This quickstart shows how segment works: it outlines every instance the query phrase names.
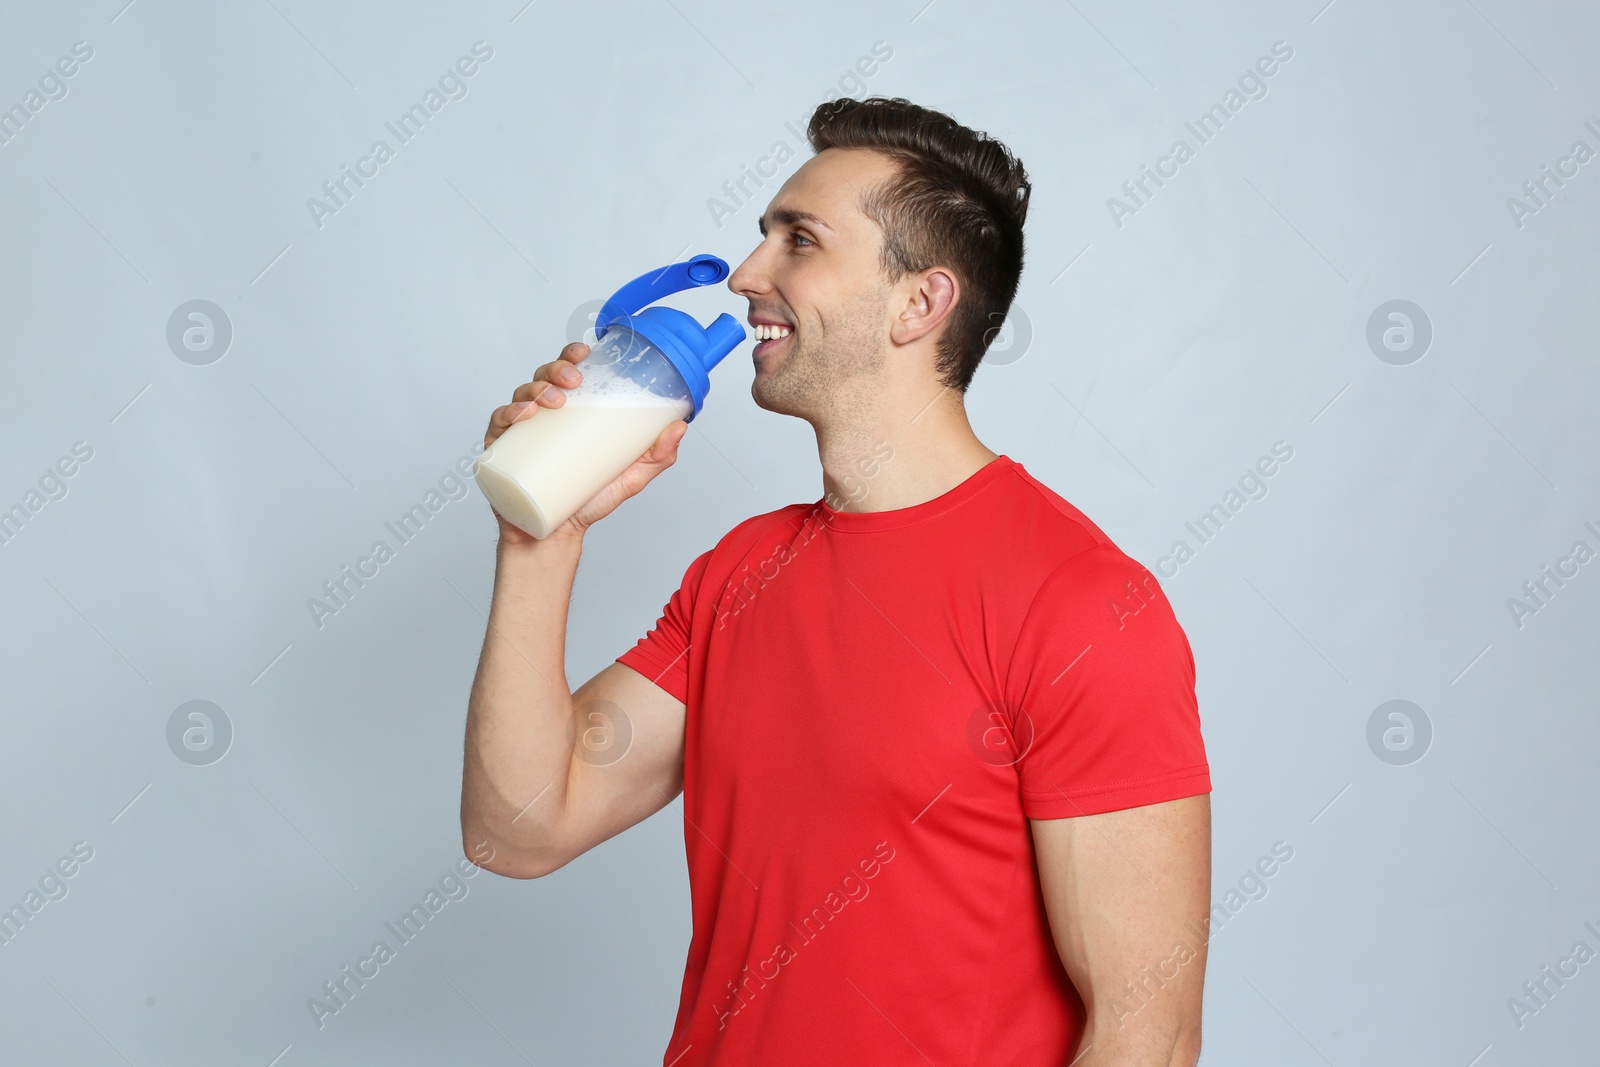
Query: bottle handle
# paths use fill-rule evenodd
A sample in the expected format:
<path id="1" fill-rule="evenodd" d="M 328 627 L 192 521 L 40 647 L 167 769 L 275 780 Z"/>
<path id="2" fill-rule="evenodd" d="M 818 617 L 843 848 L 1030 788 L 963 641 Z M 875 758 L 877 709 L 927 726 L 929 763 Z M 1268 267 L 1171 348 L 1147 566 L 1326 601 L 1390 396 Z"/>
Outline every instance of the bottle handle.
<path id="1" fill-rule="evenodd" d="M 722 281 L 731 273 L 728 264 L 715 255 L 702 254 L 685 261 L 647 272 L 619 288 L 603 305 L 595 320 L 596 339 L 603 337 L 609 325 L 629 318 L 642 309 L 665 297 L 681 291 Z"/>

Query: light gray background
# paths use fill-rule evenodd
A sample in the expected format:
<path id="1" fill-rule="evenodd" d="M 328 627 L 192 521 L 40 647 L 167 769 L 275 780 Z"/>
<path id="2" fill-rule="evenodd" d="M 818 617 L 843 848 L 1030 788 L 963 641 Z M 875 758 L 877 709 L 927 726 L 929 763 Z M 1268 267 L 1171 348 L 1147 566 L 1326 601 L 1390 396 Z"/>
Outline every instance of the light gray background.
<path id="1" fill-rule="evenodd" d="M 449 503 L 320 629 L 306 603 L 468 454 L 490 410 L 566 341 L 573 313 L 641 271 L 705 250 L 737 263 L 755 243 L 755 215 L 805 156 L 794 129 L 829 95 L 905 95 L 1006 140 L 1035 180 L 1020 308 L 967 398 L 977 433 L 1079 506 L 1151 569 L 1277 440 L 1294 455 L 1165 585 L 1193 644 L 1215 791 L 1215 897 L 1220 901 L 1279 840 L 1295 854 L 1212 940 L 1203 1062 L 1241 1065 L 1570 1064 L 1594 1059 L 1600 963 L 1589 963 L 1519 1028 L 1506 1002 L 1581 939 L 1599 951 L 1595 704 L 1600 563 L 1591 562 L 1518 627 L 1507 601 L 1581 539 L 1600 550 L 1595 420 L 1600 160 L 1519 227 L 1507 203 L 1600 117 L 1593 5 L 1497 1 L 1247 4 L 723 3 L 212 4 L 109 0 L 9 6 L 0 20 L 0 107 L 16 102 L 80 39 L 94 55 L 0 150 L 4 387 L 0 392 L 0 508 L 19 503 L 79 440 L 94 454 L 0 551 L 5 721 L 0 907 L 19 902 L 79 840 L 94 853 L 0 953 L 5 1061 L 23 1064 L 659 1063 L 676 1008 L 690 925 L 678 803 L 548 878 L 525 883 L 482 873 L 321 1029 L 306 1005 L 462 856 L 457 814 L 462 723 L 492 578 L 494 523 L 479 493 Z M 753 406 L 748 341 L 723 363 L 675 468 L 589 535 L 571 617 L 567 668 L 576 686 L 648 629 L 690 560 L 743 517 L 822 494 L 809 428 Z M 336 215 L 316 226 L 305 203 L 375 140 L 479 39 L 494 56 Z M 1294 58 L 1120 228 L 1106 202 L 1159 157 L 1278 40 Z M 223 760 L 193 767 L 168 749 L 168 718 L 197 698 L 222 707 L 235 732 Z M 1423 708 L 1434 735 L 1421 761 L 1391 766 L 1368 748 L 1368 717 L 1394 698 Z M 167 346 L 168 316 L 197 298 L 224 308 L 234 339 L 221 360 L 192 366 Z M 1420 305 L 1434 332 L 1421 360 L 1394 366 L 1367 345 L 1368 317 L 1395 298 Z M 796 153 L 756 200 L 718 225 L 706 202 L 782 140 Z M 746 304 L 717 288 L 675 301 L 704 320 Z M 868 78 L 847 76 L 879 40 L 894 51 Z"/>

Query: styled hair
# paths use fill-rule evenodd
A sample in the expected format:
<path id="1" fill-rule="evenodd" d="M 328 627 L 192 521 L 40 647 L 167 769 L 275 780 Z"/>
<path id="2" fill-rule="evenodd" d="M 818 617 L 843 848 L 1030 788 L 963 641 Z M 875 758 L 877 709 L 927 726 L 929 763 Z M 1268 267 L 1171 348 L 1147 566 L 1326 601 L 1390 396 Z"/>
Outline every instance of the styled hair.
<path id="1" fill-rule="evenodd" d="M 882 268 L 890 284 L 933 265 L 949 267 L 962 289 L 936 349 L 936 369 L 945 384 L 964 394 L 987 349 L 1000 330 L 1016 292 L 1024 262 L 1024 226 L 1032 188 L 1023 165 L 1002 142 L 958 123 L 947 115 L 898 98 L 875 96 L 860 100 L 844 97 L 817 106 L 810 119 L 806 134 L 814 153 L 830 148 L 868 148 L 888 156 L 897 166 L 898 174 L 865 193 L 859 207 L 883 232 Z"/>

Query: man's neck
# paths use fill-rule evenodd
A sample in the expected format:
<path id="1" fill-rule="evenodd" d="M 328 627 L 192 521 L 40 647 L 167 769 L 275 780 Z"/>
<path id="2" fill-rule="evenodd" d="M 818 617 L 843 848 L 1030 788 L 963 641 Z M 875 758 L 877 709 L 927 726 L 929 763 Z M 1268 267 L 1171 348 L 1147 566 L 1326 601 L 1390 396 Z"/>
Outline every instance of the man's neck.
<path id="1" fill-rule="evenodd" d="M 968 479 L 998 455 L 978 440 L 968 421 L 960 393 L 948 388 L 931 400 L 915 405 L 887 405 L 883 408 L 851 411 L 848 425 L 814 425 L 823 472 L 824 502 L 838 510 L 852 512 L 877 512 L 911 507 L 942 495 Z"/>

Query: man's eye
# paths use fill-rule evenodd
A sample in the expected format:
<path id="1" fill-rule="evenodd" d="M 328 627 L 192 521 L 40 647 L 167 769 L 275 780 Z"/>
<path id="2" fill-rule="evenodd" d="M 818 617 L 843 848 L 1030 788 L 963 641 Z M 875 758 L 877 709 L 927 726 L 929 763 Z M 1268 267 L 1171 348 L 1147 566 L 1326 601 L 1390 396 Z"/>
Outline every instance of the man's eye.
<path id="1" fill-rule="evenodd" d="M 804 244 L 809 245 L 813 243 L 810 239 L 798 233 L 791 233 L 791 239 L 796 243 L 804 242 Z"/>

